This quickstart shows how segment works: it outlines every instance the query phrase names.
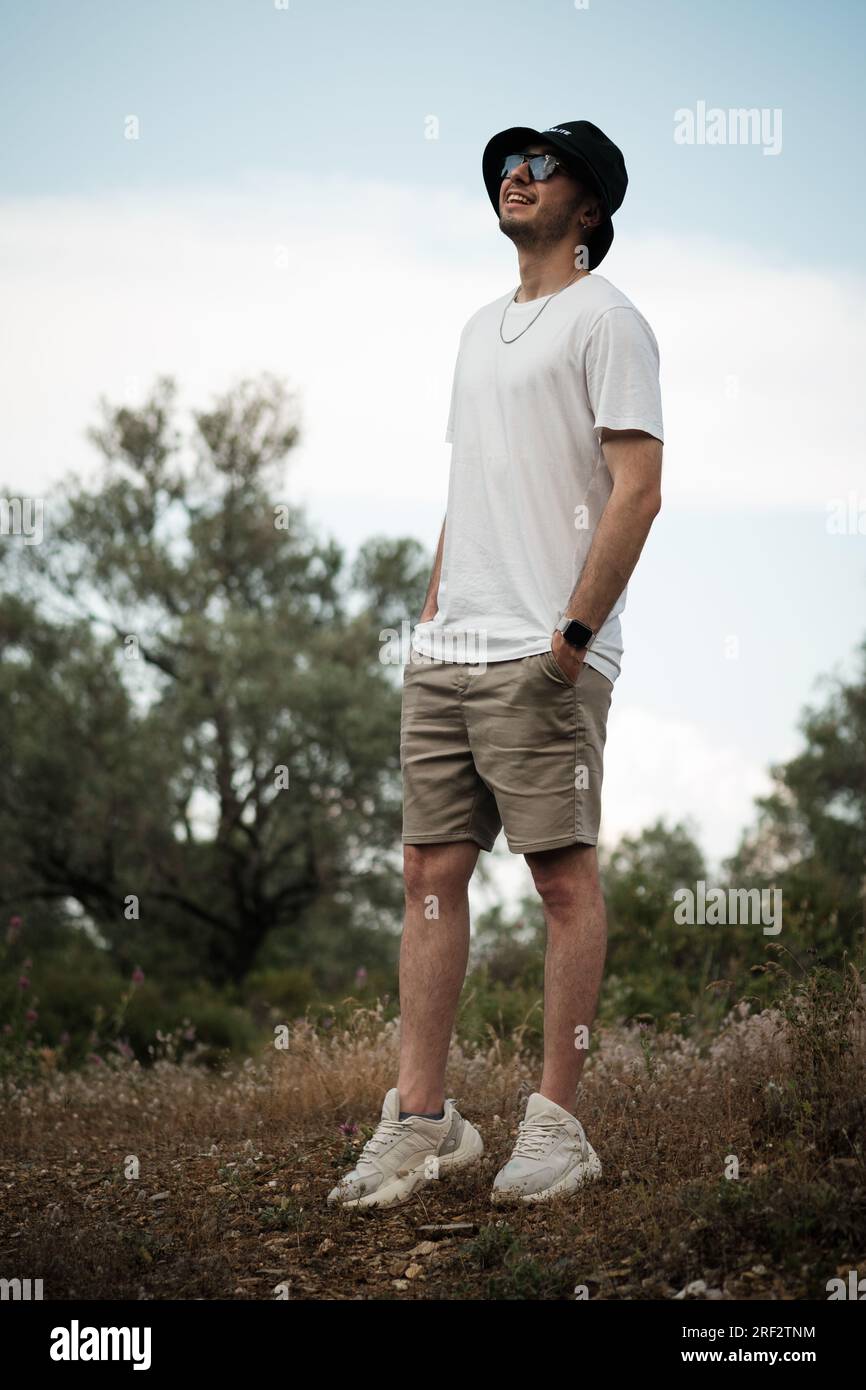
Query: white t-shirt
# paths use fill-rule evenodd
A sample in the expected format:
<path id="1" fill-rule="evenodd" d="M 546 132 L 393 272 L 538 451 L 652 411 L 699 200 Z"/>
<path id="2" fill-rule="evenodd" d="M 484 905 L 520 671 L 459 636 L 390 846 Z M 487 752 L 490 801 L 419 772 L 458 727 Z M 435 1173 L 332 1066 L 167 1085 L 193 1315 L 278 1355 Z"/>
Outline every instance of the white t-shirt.
<path id="1" fill-rule="evenodd" d="M 413 645 L 421 653 L 442 660 L 469 662 L 513 660 L 551 650 L 551 635 L 576 585 L 612 486 L 598 436 L 601 428 L 640 429 L 663 441 L 658 345 L 650 325 L 628 298 L 601 275 L 591 273 L 554 295 L 508 307 L 502 333 L 512 340 L 549 300 L 537 321 L 517 340 L 503 345 L 499 327 L 513 291 L 476 311 L 462 330 L 454 375 L 446 440 L 453 443 L 437 615 L 414 628 Z M 619 616 L 625 604 L 625 589 L 588 649 L 586 661 L 614 682 L 619 674 L 622 645 Z"/>

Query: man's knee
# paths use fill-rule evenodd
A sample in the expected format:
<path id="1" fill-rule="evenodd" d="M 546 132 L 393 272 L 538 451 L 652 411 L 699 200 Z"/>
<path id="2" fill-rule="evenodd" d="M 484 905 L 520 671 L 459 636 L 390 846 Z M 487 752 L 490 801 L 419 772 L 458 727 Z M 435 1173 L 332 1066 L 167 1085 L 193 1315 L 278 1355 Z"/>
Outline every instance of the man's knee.
<path id="1" fill-rule="evenodd" d="M 562 849 L 536 852 L 525 855 L 536 889 L 547 907 L 568 906 L 586 898 L 587 893 L 598 890 L 599 884 L 596 847 L 592 845 L 571 845 Z"/>
<path id="2" fill-rule="evenodd" d="M 404 888 L 407 899 L 418 901 L 433 897 L 437 899 L 450 899 L 465 892 L 477 861 L 479 846 L 469 841 L 461 842 L 421 845 L 404 844 L 403 849 L 403 866 Z"/>

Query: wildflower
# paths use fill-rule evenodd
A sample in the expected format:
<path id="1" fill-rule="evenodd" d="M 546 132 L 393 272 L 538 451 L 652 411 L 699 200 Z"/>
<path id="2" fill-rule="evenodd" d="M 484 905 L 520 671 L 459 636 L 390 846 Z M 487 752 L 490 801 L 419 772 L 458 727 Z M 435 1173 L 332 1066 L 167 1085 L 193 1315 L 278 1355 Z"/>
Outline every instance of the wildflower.
<path id="1" fill-rule="evenodd" d="M 18 981 L 18 985 L 21 990 L 26 990 L 30 985 L 30 981 L 28 977 L 24 975 L 20 976 Z"/>
<path id="2" fill-rule="evenodd" d="M 342 1134 L 348 1137 L 350 1137 L 358 1133 L 358 1127 L 353 1121 L 344 1121 L 339 1125 L 339 1129 Z"/>
<path id="3" fill-rule="evenodd" d="M 12 944 L 16 941 L 20 932 L 22 924 L 22 918 L 18 915 L 14 915 L 10 917 L 6 935 L 7 943 Z"/>
<path id="4" fill-rule="evenodd" d="M 31 1023 L 37 1021 L 38 1017 L 38 1012 L 33 1009 L 28 1009 L 25 1014 L 26 1022 Z"/>
<path id="5" fill-rule="evenodd" d="M 88 1056 L 88 1060 L 98 1065 L 103 1065 L 103 1059 L 99 1055 L 91 1052 Z"/>
<path id="6" fill-rule="evenodd" d="M 132 976 L 132 984 L 137 985 L 143 983 L 145 978 L 144 973 L 140 966 L 136 966 L 133 971 Z"/>
<path id="7" fill-rule="evenodd" d="M 361 966 L 356 970 L 355 977 L 356 984 L 360 989 L 366 984 L 368 972 L 365 967 Z"/>

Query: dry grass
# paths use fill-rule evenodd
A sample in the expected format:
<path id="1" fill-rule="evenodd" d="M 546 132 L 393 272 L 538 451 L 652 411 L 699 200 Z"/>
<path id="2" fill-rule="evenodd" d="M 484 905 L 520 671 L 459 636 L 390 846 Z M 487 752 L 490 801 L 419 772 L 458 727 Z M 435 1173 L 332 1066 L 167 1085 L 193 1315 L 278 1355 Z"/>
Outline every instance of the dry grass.
<path id="1" fill-rule="evenodd" d="M 50 1076 L 30 1087 L 6 1086 L 0 1155 L 0 1276 L 43 1278 L 46 1299 L 272 1298 L 281 1283 L 295 1299 L 573 1299 L 576 1284 L 603 1300 L 669 1298 L 697 1279 L 723 1298 L 826 1298 L 825 1280 L 852 1267 L 866 1274 L 866 1198 L 863 991 L 854 972 L 830 988 L 826 979 L 799 991 L 782 1009 L 753 1015 L 740 1004 L 708 1045 L 635 1027 L 597 1035 L 580 1093 L 578 1113 L 604 1164 L 604 1177 L 585 1193 L 546 1206 L 504 1211 L 488 1202 L 493 1176 L 508 1156 L 524 1098 L 538 1083 L 538 1063 L 515 1041 L 481 1050 L 452 1049 L 448 1090 L 486 1139 L 482 1165 L 425 1186 L 409 1205 L 391 1212 L 349 1212 L 327 1208 L 324 1197 L 375 1125 L 385 1091 L 395 1083 L 399 1025 L 363 1010 L 335 1037 L 298 1024 L 287 1048 L 218 1074 L 162 1061 L 146 1071 L 135 1064 Z M 417 1230 L 424 1222 L 472 1222 L 474 1235 L 427 1245 Z M 732 1157 L 739 1163 L 739 1178 L 727 1179 Z M 139 1176 L 125 1176 L 135 1158 Z"/>

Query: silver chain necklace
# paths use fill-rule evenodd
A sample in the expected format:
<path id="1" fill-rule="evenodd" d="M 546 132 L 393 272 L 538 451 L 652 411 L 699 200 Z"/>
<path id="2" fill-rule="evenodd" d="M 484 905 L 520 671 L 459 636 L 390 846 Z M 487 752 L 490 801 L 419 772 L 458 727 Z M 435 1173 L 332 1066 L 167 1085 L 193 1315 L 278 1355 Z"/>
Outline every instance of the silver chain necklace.
<path id="1" fill-rule="evenodd" d="M 540 316 L 551 300 L 571 284 L 579 273 L 579 267 L 564 285 L 547 297 L 541 308 L 525 327 L 514 338 L 506 339 L 503 335 L 505 316 L 509 307 L 516 302 L 516 296 L 522 286 L 518 286 L 511 299 L 504 308 L 499 330 L 501 341 L 505 344 L 513 343 L 529 329 Z"/>

